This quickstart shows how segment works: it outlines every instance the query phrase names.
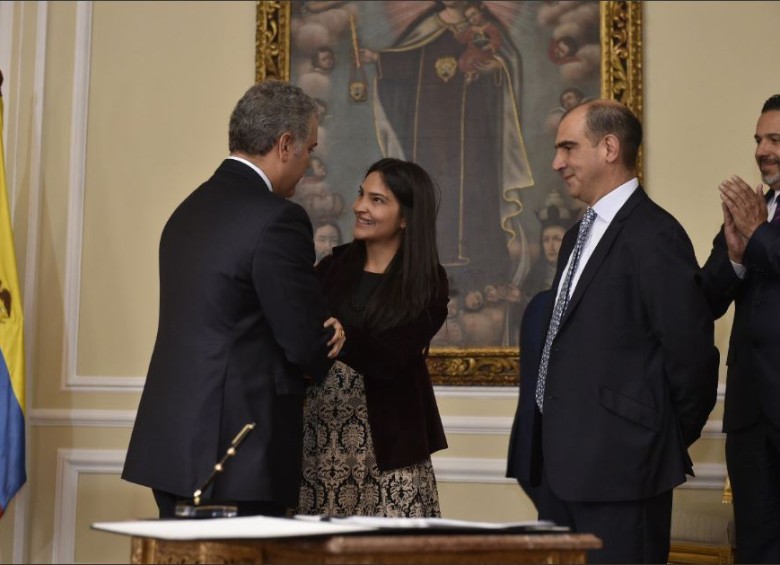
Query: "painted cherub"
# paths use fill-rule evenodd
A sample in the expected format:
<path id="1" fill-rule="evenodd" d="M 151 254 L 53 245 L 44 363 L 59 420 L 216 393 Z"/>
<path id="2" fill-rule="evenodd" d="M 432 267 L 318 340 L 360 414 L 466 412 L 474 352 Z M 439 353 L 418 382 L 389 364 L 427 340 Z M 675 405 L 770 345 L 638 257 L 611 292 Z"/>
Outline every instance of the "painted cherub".
<path id="1" fill-rule="evenodd" d="M 495 67 L 495 54 L 501 47 L 501 35 L 497 26 L 486 18 L 482 2 L 469 2 L 464 9 L 463 15 L 470 25 L 457 34 L 456 38 L 460 44 L 465 44 L 466 48 L 459 58 L 459 68 L 465 75 L 467 84 L 474 82 L 479 76 L 480 72 L 485 72 Z"/>

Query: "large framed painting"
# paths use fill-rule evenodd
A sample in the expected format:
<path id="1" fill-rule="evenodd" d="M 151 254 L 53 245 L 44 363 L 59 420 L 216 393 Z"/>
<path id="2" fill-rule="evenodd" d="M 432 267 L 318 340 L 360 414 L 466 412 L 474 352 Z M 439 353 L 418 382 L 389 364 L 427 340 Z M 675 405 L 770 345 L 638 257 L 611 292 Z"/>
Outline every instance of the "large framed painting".
<path id="1" fill-rule="evenodd" d="M 432 343 L 429 365 L 436 385 L 513 385 L 518 379 L 518 333 L 524 307 L 535 293 L 550 287 L 561 236 L 577 219 L 582 210 L 551 166 L 556 127 L 565 110 L 590 98 L 613 97 L 642 115 L 641 2 L 555 1 L 263 1 L 257 3 L 256 77 L 290 80 L 316 99 L 320 112 L 319 144 L 309 170 L 297 188 L 294 199 L 306 209 L 315 227 L 315 246 L 320 254 L 352 233 L 351 205 L 368 165 L 385 155 L 416 161 L 437 181 L 441 194 L 437 230 L 440 260 L 449 274 L 451 293 L 449 318 Z"/>

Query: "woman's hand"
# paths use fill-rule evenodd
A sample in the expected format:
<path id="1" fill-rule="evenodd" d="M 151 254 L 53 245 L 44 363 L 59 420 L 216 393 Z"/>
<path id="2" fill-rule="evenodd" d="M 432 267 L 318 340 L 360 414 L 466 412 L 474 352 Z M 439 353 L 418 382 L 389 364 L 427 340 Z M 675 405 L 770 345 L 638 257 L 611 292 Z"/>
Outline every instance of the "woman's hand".
<path id="1" fill-rule="evenodd" d="M 324 322 L 324 327 L 333 327 L 335 331 L 333 336 L 327 345 L 331 347 L 328 357 L 332 359 L 336 357 L 342 349 L 346 339 L 346 335 L 342 325 L 336 318 L 332 317 Z"/>

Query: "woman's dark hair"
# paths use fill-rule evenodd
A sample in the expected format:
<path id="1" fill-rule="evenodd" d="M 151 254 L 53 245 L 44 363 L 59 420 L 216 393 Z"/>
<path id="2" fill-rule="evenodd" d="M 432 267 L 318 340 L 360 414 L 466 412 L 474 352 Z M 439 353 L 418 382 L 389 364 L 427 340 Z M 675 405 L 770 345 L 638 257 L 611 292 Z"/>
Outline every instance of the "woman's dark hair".
<path id="1" fill-rule="evenodd" d="M 392 158 L 384 158 L 370 166 L 365 176 L 375 172 L 380 174 L 384 183 L 399 201 L 401 215 L 405 222 L 401 243 L 385 274 L 385 279 L 366 305 L 364 321 L 368 330 L 379 331 L 398 326 L 413 320 L 425 309 L 437 291 L 439 284 L 439 262 L 436 238 L 436 219 L 438 207 L 438 187 L 425 170 L 417 164 Z M 337 300 L 346 298 L 355 288 L 363 271 L 366 259 L 365 241 L 354 240 L 344 252 L 345 269 L 345 284 L 336 285 Z"/>

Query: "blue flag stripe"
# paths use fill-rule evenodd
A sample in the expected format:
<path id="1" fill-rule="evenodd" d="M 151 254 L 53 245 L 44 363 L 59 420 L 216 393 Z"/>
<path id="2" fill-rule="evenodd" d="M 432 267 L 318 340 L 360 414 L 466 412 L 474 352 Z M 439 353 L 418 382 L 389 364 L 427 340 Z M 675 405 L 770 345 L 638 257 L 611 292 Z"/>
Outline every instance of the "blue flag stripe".
<path id="1" fill-rule="evenodd" d="M 26 481 L 26 474 L 24 457 L 25 449 L 25 434 L 24 417 L 18 401 L 11 386 L 9 371 L 2 351 L 0 351 L 0 512 L 4 512 L 11 499 Z"/>

